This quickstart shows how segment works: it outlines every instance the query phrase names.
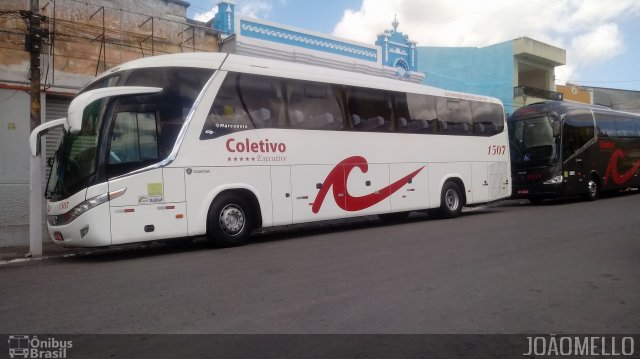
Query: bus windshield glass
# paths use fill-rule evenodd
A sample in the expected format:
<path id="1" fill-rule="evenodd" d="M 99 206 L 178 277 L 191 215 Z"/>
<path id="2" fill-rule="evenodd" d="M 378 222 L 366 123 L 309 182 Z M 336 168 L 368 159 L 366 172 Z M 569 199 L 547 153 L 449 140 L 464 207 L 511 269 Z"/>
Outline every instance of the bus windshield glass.
<path id="1" fill-rule="evenodd" d="M 50 199 L 54 199 L 77 191 L 96 170 L 96 160 L 98 144 L 98 138 L 101 125 L 102 114 L 107 99 L 102 99 L 94 102 L 85 108 L 83 113 L 82 126 L 81 130 L 77 133 L 66 133 L 55 155 L 49 179 L 47 184 L 46 197 Z"/>
<path id="2" fill-rule="evenodd" d="M 558 162 L 559 156 L 560 137 L 557 133 L 554 135 L 552 120 L 547 116 L 536 116 L 513 121 L 509 124 L 509 134 L 512 162 L 515 164 L 525 164 L 552 165 Z"/>

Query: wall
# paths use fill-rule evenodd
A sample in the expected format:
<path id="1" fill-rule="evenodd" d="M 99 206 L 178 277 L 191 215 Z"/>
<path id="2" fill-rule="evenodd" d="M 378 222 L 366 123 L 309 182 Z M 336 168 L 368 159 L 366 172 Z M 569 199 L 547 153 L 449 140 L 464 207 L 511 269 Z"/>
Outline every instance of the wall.
<path id="1" fill-rule="evenodd" d="M 593 103 L 606 106 L 616 110 L 636 113 L 640 113 L 640 91 L 621 90 L 615 89 L 582 86 L 583 89 L 593 91 Z"/>
<path id="2" fill-rule="evenodd" d="M 513 50 L 511 42 L 505 42 L 481 48 L 418 47 L 418 71 L 425 72 L 426 77 L 423 83 L 435 87 L 496 97 L 502 101 L 505 106 L 505 112 L 513 112 Z"/>
<path id="3" fill-rule="evenodd" d="M 30 95 L 24 91 L 7 89 L 0 89 L 0 200 L 2 204 L 0 208 L 0 246 L 24 244 L 24 239 L 28 237 L 29 209 L 29 147 L 27 139 L 30 131 L 29 115 Z M 46 98 L 42 96 L 42 103 Z"/>
<path id="4" fill-rule="evenodd" d="M 72 0 L 55 0 L 55 8 L 53 2 L 40 0 L 42 14 L 51 19 L 43 25 L 52 35 L 45 41 L 53 46 L 43 46 L 43 82 L 59 89 L 77 89 L 87 83 L 96 75 L 118 64 L 138 58 L 169 53 L 200 51 L 218 51 L 219 37 L 215 31 L 205 28 L 205 24 L 185 19 L 188 3 L 178 0 L 139 0 L 135 1 L 117 0 L 91 0 L 89 4 Z M 11 31 L 0 33 L 0 80 L 26 81 L 25 74 L 28 68 L 28 55 L 24 50 L 24 22 L 18 16 L 1 16 L 0 21 L 0 29 Z M 28 8 L 28 0 L 4 0 L 2 8 L 8 10 L 20 10 Z"/>
<path id="5" fill-rule="evenodd" d="M 556 91 L 562 93 L 565 101 L 580 102 L 578 103 L 592 104 L 592 91 L 590 90 L 584 89 L 579 86 L 575 85 L 568 84 L 566 85 L 556 85 Z"/>

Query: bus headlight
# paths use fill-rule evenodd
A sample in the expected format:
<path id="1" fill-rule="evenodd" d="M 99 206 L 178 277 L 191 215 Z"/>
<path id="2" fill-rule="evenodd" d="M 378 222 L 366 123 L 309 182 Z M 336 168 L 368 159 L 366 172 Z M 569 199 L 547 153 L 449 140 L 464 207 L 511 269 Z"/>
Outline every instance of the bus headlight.
<path id="1" fill-rule="evenodd" d="M 118 197 L 122 195 L 126 190 L 126 188 L 120 190 L 108 193 L 103 194 L 89 199 L 79 204 L 72 209 L 68 212 L 60 215 L 51 215 L 47 217 L 48 223 L 53 226 L 65 225 L 71 222 L 84 213 L 93 208 L 110 200 Z"/>
<path id="2" fill-rule="evenodd" d="M 544 182 L 544 184 L 555 184 L 562 183 L 563 179 L 563 177 L 562 175 L 558 175 Z"/>

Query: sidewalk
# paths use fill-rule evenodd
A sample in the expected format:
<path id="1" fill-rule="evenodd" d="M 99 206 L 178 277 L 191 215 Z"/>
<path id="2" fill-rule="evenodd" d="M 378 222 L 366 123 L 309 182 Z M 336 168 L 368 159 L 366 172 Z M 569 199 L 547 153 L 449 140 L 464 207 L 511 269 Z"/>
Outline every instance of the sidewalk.
<path id="1" fill-rule="evenodd" d="M 21 246 L 0 247 L 0 264 L 5 264 L 11 261 L 28 259 L 27 255 L 29 252 L 29 245 Z M 86 249 L 82 248 L 65 248 L 50 242 L 43 242 L 43 249 L 42 258 L 51 257 L 56 257 L 71 254 L 76 254 L 86 252 Z"/>

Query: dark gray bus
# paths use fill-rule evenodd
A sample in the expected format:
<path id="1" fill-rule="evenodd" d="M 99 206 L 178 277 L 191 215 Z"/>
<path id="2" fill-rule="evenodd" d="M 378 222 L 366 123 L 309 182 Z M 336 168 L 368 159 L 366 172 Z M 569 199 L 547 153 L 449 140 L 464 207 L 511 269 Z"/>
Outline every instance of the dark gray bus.
<path id="1" fill-rule="evenodd" d="M 507 123 L 509 136 L 512 168 L 513 198 L 528 198 L 533 203 L 538 203 L 546 199 L 580 195 L 589 200 L 596 200 L 602 191 L 618 190 L 640 186 L 640 115 L 630 113 L 614 111 L 606 107 L 554 101 L 547 101 L 526 106 L 519 109 L 510 116 Z"/>

